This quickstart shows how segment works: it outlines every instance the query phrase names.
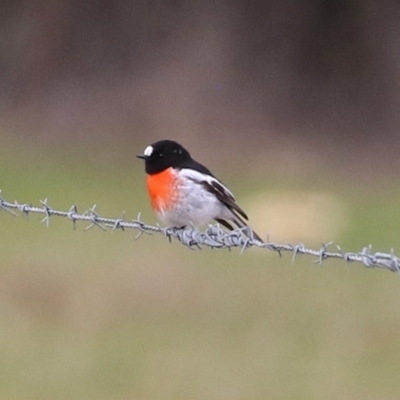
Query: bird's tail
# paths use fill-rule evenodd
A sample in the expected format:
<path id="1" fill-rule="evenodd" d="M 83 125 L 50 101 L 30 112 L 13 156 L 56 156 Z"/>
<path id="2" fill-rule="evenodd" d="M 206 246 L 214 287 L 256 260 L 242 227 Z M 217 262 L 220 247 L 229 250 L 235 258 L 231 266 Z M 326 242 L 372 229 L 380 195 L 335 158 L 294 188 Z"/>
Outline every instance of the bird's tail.
<path id="1" fill-rule="evenodd" d="M 263 242 L 265 241 L 239 216 L 233 213 L 232 213 L 235 217 L 231 219 L 238 228 L 247 228 L 242 230 L 247 237 Z M 230 230 L 234 230 L 235 229 L 231 224 L 231 223 L 223 219 L 216 219 L 216 221 L 225 227 Z"/>

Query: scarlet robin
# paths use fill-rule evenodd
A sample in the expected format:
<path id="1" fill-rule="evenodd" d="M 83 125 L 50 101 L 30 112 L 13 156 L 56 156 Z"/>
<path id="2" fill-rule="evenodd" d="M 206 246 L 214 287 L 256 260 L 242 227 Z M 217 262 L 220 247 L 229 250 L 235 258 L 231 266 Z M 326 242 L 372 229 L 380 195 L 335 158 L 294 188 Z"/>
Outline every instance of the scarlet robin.
<path id="1" fill-rule="evenodd" d="M 169 140 L 161 140 L 146 147 L 142 155 L 137 156 L 145 161 L 145 170 L 147 174 L 147 187 L 151 205 L 160 220 L 170 226 L 182 228 L 190 224 L 199 225 L 214 220 L 230 230 L 233 230 L 232 222 L 240 228 L 246 227 L 248 218 L 245 212 L 238 206 L 232 193 L 225 185 L 212 174 L 208 168 L 194 160 L 186 149 L 177 142 Z M 259 235 L 249 228 L 253 238 L 262 241 Z"/>

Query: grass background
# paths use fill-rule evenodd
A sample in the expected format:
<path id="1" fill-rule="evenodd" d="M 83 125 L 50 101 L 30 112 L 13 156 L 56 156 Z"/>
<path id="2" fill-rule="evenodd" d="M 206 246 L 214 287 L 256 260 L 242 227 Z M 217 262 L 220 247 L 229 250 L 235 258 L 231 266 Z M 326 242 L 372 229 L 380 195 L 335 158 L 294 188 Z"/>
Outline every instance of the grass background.
<path id="1" fill-rule="evenodd" d="M 75 232 L 67 220 L 52 218 L 49 229 L 40 223 L 40 216 L 30 215 L 29 219 L 15 218 L 4 212 L 0 216 L 0 399 L 296 399 L 399 399 L 398 371 L 400 364 L 400 308 L 400 281 L 397 274 L 329 260 L 320 268 L 308 257 L 298 257 L 293 265 L 289 254 L 280 259 L 276 254 L 254 249 L 244 253 L 212 250 L 192 251 L 175 242 L 170 244 L 159 235 L 145 236 L 134 242 L 135 232 L 105 232 L 95 229 L 84 232 L 84 224 L 78 224 Z M 290 177 L 261 171 L 255 176 L 246 176 L 214 164 L 214 170 L 235 193 L 260 234 L 267 228 L 273 239 L 318 247 L 322 241 L 333 240 L 345 250 L 356 251 L 371 243 L 378 252 L 398 248 L 398 238 L 400 192 L 395 180 L 377 178 L 372 182 L 363 182 L 344 175 Z M 143 166 L 133 157 L 143 149 L 139 144 L 117 156 L 114 148 L 88 144 L 84 147 L 47 145 L 43 148 L 8 138 L 3 140 L 0 152 L 1 188 L 6 200 L 39 204 L 39 199 L 48 198 L 51 206 L 65 210 L 75 202 L 81 212 L 96 203 L 101 216 L 119 217 L 124 209 L 128 220 L 141 212 L 144 222 L 156 223 L 145 198 Z"/>

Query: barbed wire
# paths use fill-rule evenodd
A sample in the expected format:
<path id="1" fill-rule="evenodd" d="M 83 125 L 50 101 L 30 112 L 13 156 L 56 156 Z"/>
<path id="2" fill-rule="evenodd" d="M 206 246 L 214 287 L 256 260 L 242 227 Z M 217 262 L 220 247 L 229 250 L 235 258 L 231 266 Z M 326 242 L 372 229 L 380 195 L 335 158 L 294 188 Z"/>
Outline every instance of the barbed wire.
<path id="1" fill-rule="evenodd" d="M 394 253 L 393 248 L 390 253 L 378 252 L 373 253 L 371 245 L 365 247 L 359 252 L 343 252 L 340 247 L 336 245 L 336 251 L 328 251 L 332 243 L 323 243 L 320 249 L 310 249 L 301 243 L 296 245 L 288 244 L 278 244 L 271 242 L 268 237 L 266 242 L 259 241 L 252 237 L 252 231 L 247 228 L 242 228 L 231 231 L 225 231 L 218 225 L 210 225 L 205 231 L 201 231 L 194 227 L 183 229 L 148 225 L 140 220 L 140 213 L 136 220 L 126 221 L 124 215 L 120 218 L 109 218 L 101 216 L 96 212 L 96 204 L 83 213 L 79 213 L 76 204 L 72 205 L 68 211 L 56 210 L 50 206 L 47 199 L 40 200 L 41 207 L 16 202 L 10 203 L 3 198 L 0 189 L 0 211 L 3 210 L 15 216 L 19 215 L 12 210 L 17 210 L 27 217 L 30 212 L 45 215 L 41 222 L 49 226 L 50 218 L 54 216 L 68 218 L 75 226 L 77 221 L 85 221 L 89 223 L 85 230 L 97 227 L 103 230 L 108 228 L 113 230 L 131 228 L 139 231 L 135 239 L 144 234 L 158 233 L 164 235 L 170 242 L 172 238 L 176 239 L 184 245 L 190 248 L 208 247 L 218 249 L 240 248 L 242 252 L 246 249 L 253 247 L 263 248 L 276 252 L 281 256 L 283 252 L 291 252 L 293 262 L 297 255 L 308 255 L 316 257 L 315 262 L 321 265 L 323 261 L 330 258 L 343 260 L 347 262 L 358 262 L 369 268 L 381 268 L 400 273 L 400 260 Z"/>

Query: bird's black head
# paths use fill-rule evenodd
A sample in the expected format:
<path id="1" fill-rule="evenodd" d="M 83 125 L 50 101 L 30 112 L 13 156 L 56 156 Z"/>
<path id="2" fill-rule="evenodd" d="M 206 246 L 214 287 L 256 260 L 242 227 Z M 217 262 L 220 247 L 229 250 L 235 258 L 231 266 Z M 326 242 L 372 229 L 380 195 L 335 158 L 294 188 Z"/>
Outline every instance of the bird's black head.
<path id="1" fill-rule="evenodd" d="M 164 140 L 153 143 L 145 148 L 143 155 L 138 155 L 137 157 L 145 160 L 145 169 L 147 174 L 156 174 L 161 172 L 170 167 L 179 168 L 192 159 L 188 151 L 175 141 L 168 140 Z"/>

